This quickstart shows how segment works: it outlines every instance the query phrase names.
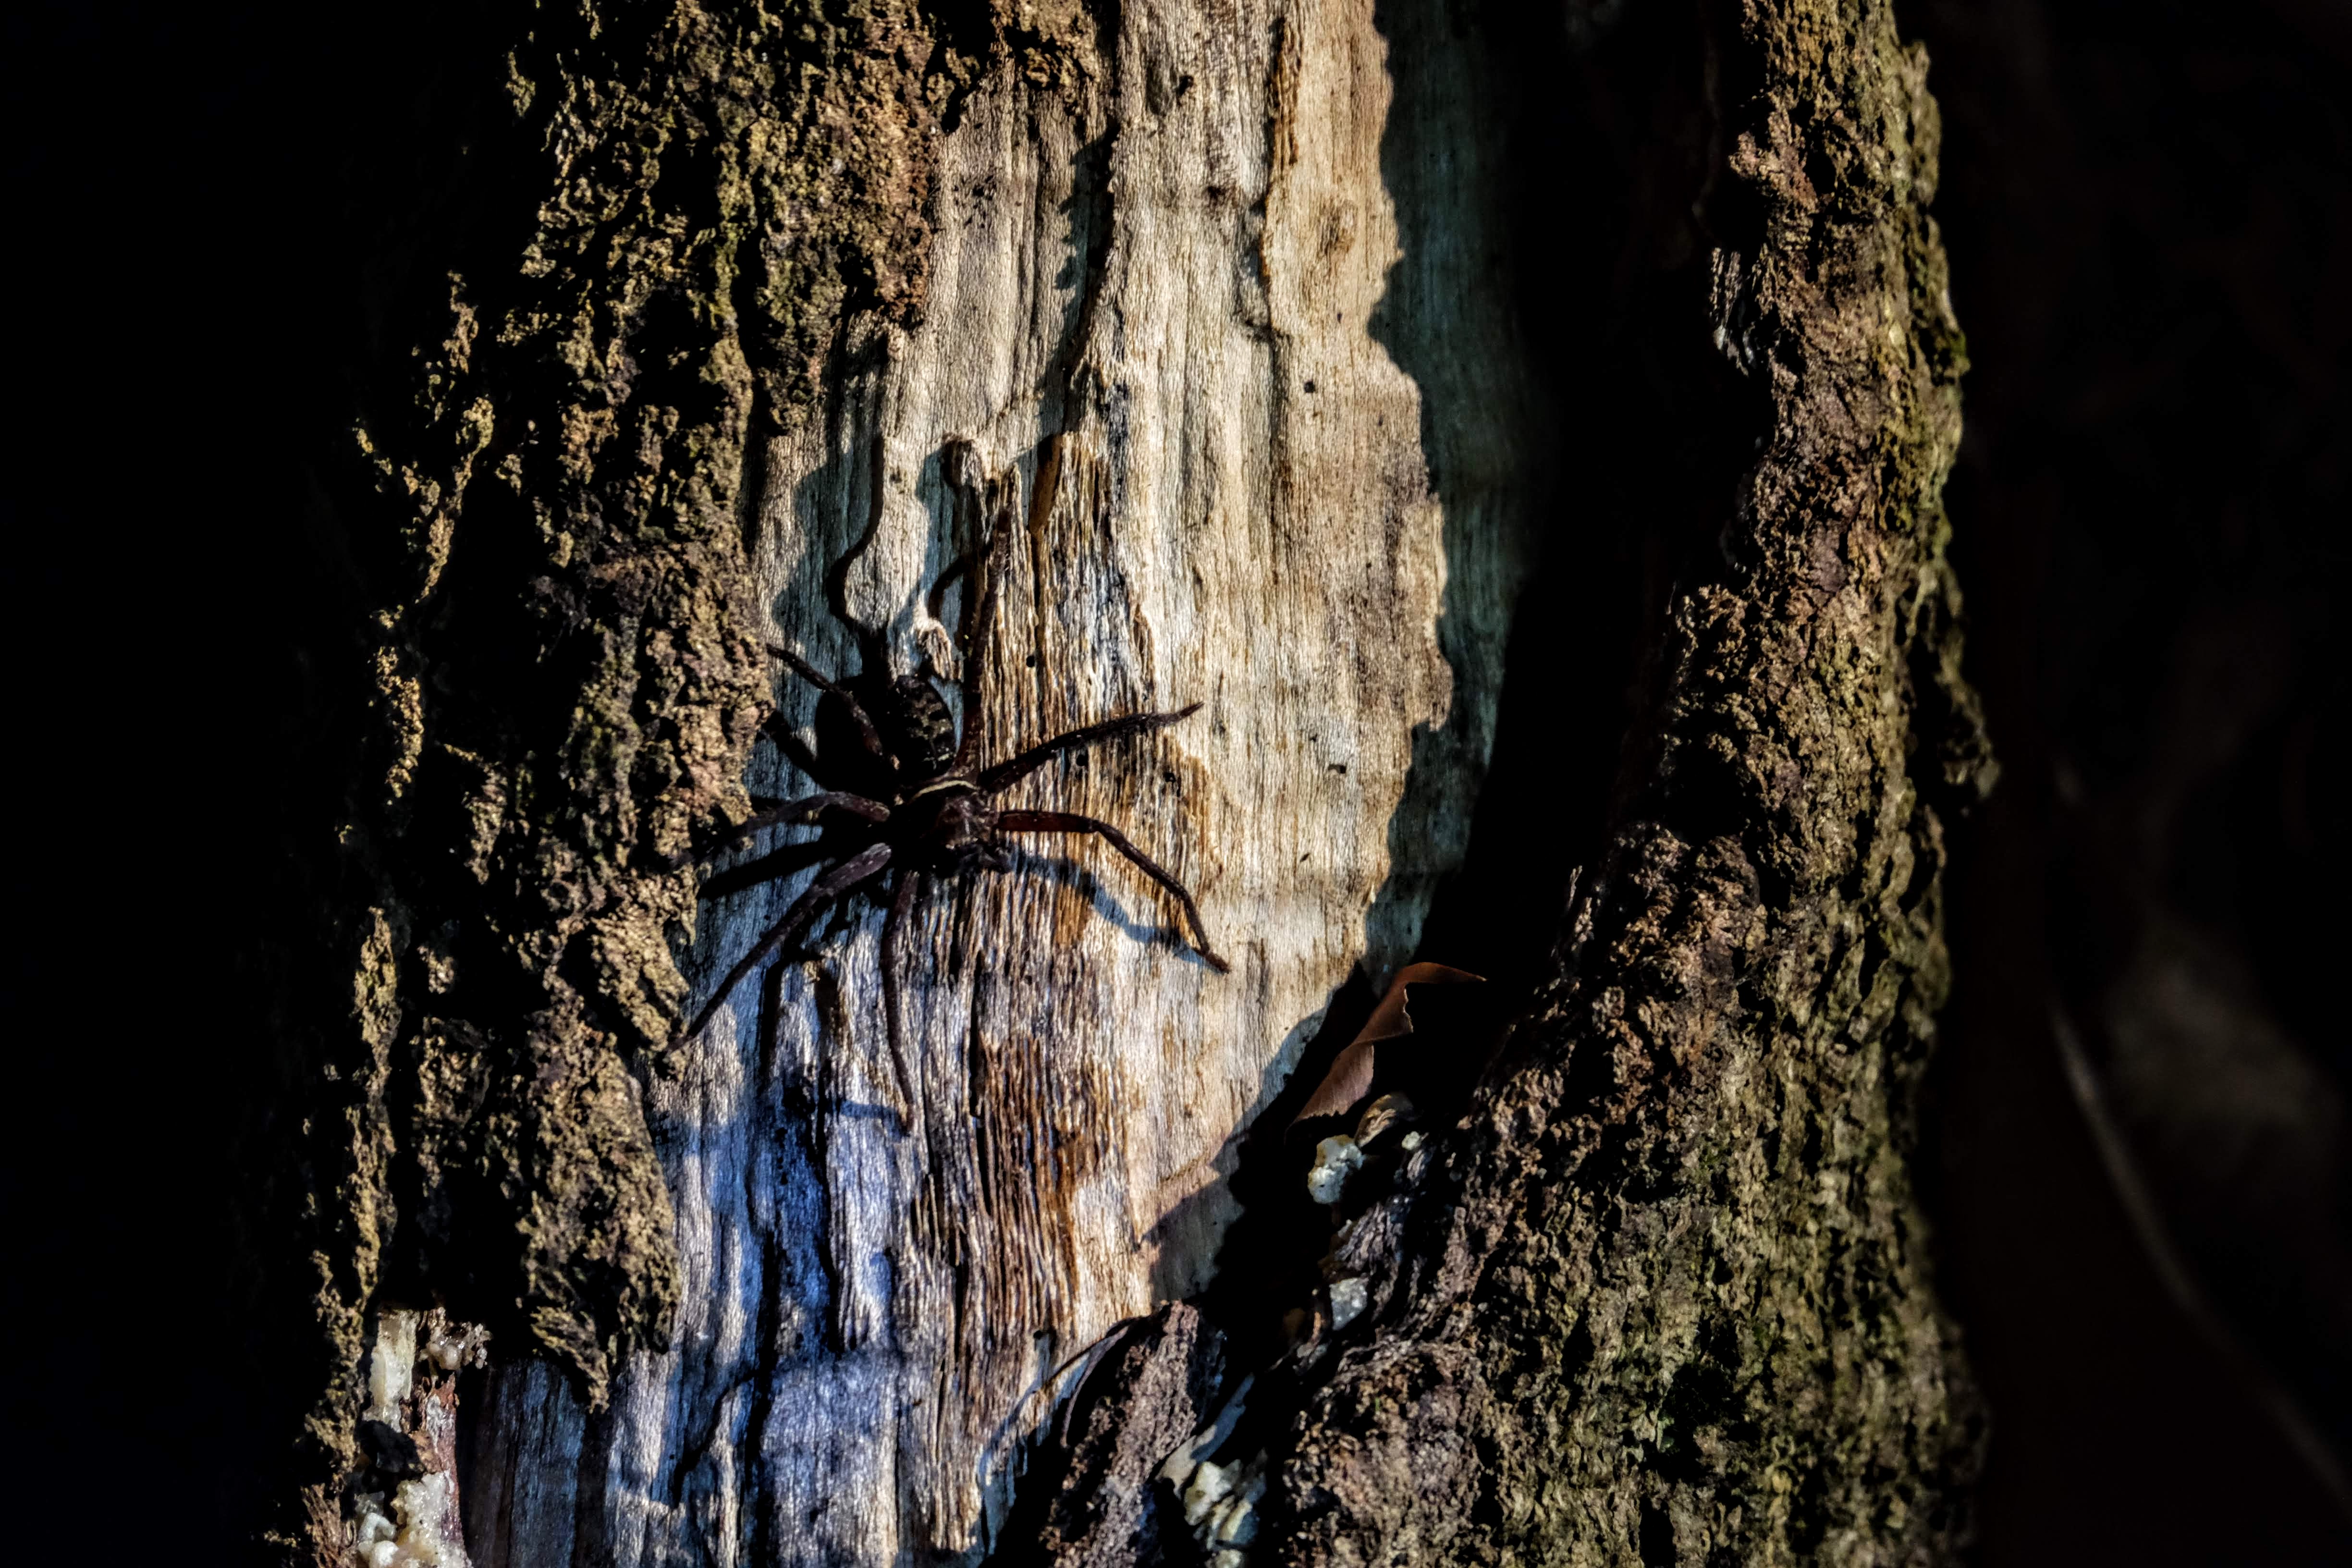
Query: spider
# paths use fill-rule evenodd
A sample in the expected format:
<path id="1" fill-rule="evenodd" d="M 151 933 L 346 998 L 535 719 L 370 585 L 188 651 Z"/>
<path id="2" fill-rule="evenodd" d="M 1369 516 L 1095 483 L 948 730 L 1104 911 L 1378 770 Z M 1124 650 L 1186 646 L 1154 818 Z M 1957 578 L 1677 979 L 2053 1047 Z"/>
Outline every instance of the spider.
<path id="1" fill-rule="evenodd" d="M 830 831 L 816 842 L 795 844 L 706 880 L 698 895 L 705 900 L 783 877 L 819 859 L 839 858 L 726 974 L 688 1030 L 698 1036 L 736 986 L 806 930 L 826 906 L 887 876 L 895 879 L 882 934 L 880 960 L 886 1021 L 903 1089 L 907 1074 L 900 1041 L 897 941 L 922 880 L 1012 868 L 1008 834 L 1097 835 L 1181 903 L 1202 958 L 1220 973 L 1230 966 L 1214 950 L 1195 901 L 1183 884 L 1106 821 L 1059 810 L 1001 810 L 994 798 L 1062 752 L 1172 725 L 1200 710 L 1198 701 L 1171 712 L 1126 714 L 1080 727 L 991 765 L 980 765 L 982 679 L 999 553 L 1013 530 L 1009 504 L 1000 511 L 982 552 L 974 600 L 960 628 L 963 724 L 960 736 L 940 692 L 925 675 L 893 676 L 881 634 L 847 615 L 843 589 L 851 552 L 828 574 L 828 597 L 861 644 L 861 673 L 836 681 L 786 647 L 770 646 L 769 653 L 821 692 L 817 725 L 822 752 L 779 730 L 777 738 L 789 759 L 824 790 L 789 802 L 754 797 L 755 813 L 710 851 L 719 854 L 772 826 L 821 823 Z M 1058 444 L 1040 462 L 1034 507 L 1051 505 Z M 970 461 L 970 447 L 959 442 L 948 456 Z M 954 570 L 932 590 L 935 606 Z M 846 752 L 845 764 L 820 761 Z"/>

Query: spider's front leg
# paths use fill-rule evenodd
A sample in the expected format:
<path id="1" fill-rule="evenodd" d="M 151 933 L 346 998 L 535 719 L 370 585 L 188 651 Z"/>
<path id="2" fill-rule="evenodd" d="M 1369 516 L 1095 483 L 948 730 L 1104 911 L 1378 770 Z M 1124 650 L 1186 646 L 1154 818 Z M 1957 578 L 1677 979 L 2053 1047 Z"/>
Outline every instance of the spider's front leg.
<path id="1" fill-rule="evenodd" d="M 1170 726 L 1199 710 L 1202 704 L 1196 702 L 1171 712 L 1130 714 L 1102 721 L 1068 731 L 980 772 L 975 781 L 983 794 L 995 795 L 1030 774 L 1064 751 L 1088 746 L 1130 734 L 1141 733 Z"/>
<path id="2" fill-rule="evenodd" d="M 1142 852 L 1117 828 L 1099 820 L 1075 814 L 1051 811 L 1009 811 L 999 814 L 996 825 L 1004 832 L 1053 832 L 1089 834 L 1104 837 L 1112 847 L 1150 876 L 1181 903 L 1193 932 L 1197 950 L 1214 969 L 1224 973 L 1231 966 L 1213 948 L 1195 900 L 1181 882 Z"/>

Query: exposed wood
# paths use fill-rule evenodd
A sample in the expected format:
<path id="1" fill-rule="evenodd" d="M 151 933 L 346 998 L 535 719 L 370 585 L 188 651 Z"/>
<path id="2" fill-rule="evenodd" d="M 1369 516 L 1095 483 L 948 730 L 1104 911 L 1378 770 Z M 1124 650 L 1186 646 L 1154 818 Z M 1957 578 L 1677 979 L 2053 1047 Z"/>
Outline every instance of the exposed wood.
<path id="1" fill-rule="evenodd" d="M 1182 724 L 1046 769 L 1007 799 L 1109 819 L 1192 887 L 1234 972 L 1220 975 L 1190 952 L 1174 906 L 1098 843 L 1036 844 L 1007 876 L 925 892 L 906 938 L 915 1102 L 901 1098 L 882 1022 L 877 907 L 861 900 L 767 984 L 748 983 L 648 1087 L 648 1118 L 677 1211 L 682 1289 L 675 1346 L 626 1366 L 602 1416 L 541 1363 L 499 1373 L 467 1503 L 481 1559 L 870 1563 L 977 1554 L 990 1543 L 1057 1364 L 1122 1320 L 1201 1287 L 1234 1208 L 1224 1185 L 1238 1133 L 1280 1085 L 1332 993 L 1360 965 L 1382 973 L 1410 953 L 1433 882 L 1457 862 L 1486 753 L 1536 462 L 1520 447 L 1529 398 L 1512 356 L 1493 200 L 1476 201 L 1481 142 L 1458 89 L 1416 131 L 1455 168 L 1441 253 L 1402 259 L 1381 162 L 1391 94 L 1369 5 L 1203 12 L 1132 5 L 1074 91 L 1000 69 L 975 90 L 940 147 L 922 309 L 906 324 L 851 321 L 824 416 L 772 438 L 753 536 L 764 635 L 840 673 L 856 659 L 824 594 L 838 562 L 852 615 L 886 626 L 898 669 L 957 674 L 950 628 L 971 598 L 967 584 L 933 608 L 931 588 L 977 542 L 950 484 L 949 444 L 966 441 L 1029 521 L 1000 591 L 985 689 L 990 755 L 1119 711 L 1206 704 Z M 804 877 L 715 905 L 699 927 L 690 971 L 708 987 L 806 885 Z M 1395 357 L 1404 348 L 1468 352 L 1442 427 Z M 763 748 L 750 781 L 755 793 L 800 794 L 806 783 Z M 780 669 L 777 700 L 804 729 L 816 693 Z M 1443 507 L 1428 484 L 1432 427 L 1453 435 Z M 1030 505 L 1048 443 L 1058 449 L 1048 505 Z"/>
<path id="2" fill-rule="evenodd" d="M 1501 159 L 1514 67 L 1465 15 L 1362 2 L 953 16 L 845 4 L 836 13 L 686 5 L 628 20 L 549 17 L 485 103 L 504 114 L 439 257 L 392 283 L 395 345 L 341 496 L 370 552 L 373 704 L 326 899 L 344 993 L 310 1005 L 324 1032 L 295 1052 L 297 1179 L 280 1279 L 308 1280 L 321 1362 L 302 1531 L 331 1561 L 375 1526 L 360 1369 L 425 1304 L 491 1330 L 499 1366 L 464 1419 L 467 1541 L 492 1563 L 971 1562 L 1037 1545 L 1075 1559 L 1192 1531 L 1220 1559 L 1583 1561 L 1937 1555 L 1974 1450 L 1963 1376 L 1927 1284 L 1902 1158 L 1941 984 L 1939 812 L 1990 777 L 1958 675 L 1940 494 L 1961 363 L 1927 204 L 1936 156 L 1922 62 L 1882 4 L 1643 16 L 1629 68 L 1670 77 L 1610 154 L 1643 170 L 1631 212 L 1635 335 L 1671 349 L 1597 396 L 1664 396 L 1681 470 L 1617 473 L 1610 493 L 1638 513 L 1654 489 L 1670 523 L 1609 519 L 1651 639 L 1612 832 L 1564 929 L 1543 868 L 1580 837 L 1554 808 L 1511 878 L 1549 947 L 1535 1002 L 1469 1118 L 1452 1131 L 1386 1100 L 1314 1176 L 1339 1231 L 1319 1283 L 1296 1302 L 1227 1276 L 1222 1309 L 1254 1356 L 1171 1308 L 1213 1279 L 1244 1134 L 1349 976 L 1416 948 L 1440 880 L 1461 865 L 1498 722 L 1503 647 L 1558 445 L 1538 417 Z M 973 593 L 960 567 L 991 520 L 1019 529 L 979 672 L 990 754 L 1123 711 L 1203 705 L 1174 725 L 1068 758 L 1023 783 L 1007 804 L 1081 811 L 1123 829 L 1197 893 L 1230 974 L 1202 962 L 1168 898 L 1097 839 L 931 889 L 903 943 L 907 1058 L 895 1056 L 883 1011 L 882 915 L 869 899 L 818 923 L 805 955 L 715 990 L 807 877 L 712 902 L 681 863 L 763 795 L 803 793 L 782 753 L 751 743 L 765 696 L 804 725 L 814 692 L 759 656 L 764 643 L 845 674 L 852 638 L 832 603 L 882 629 L 897 671 L 951 677 Z M 1564 626 L 1534 648 L 1533 722 L 1606 752 L 1622 718 Z M 1106 1369 L 1081 1422 L 1047 1434 L 1066 1374 Z M 1149 1453 L 1223 1400 L 1226 1414 L 1140 1480 Z M 1054 1454 L 1006 1540 L 1014 1484 L 1037 1442 Z M 1458 1075 L 1484 1042 L 1414 1038 Z"/>
<path id="3" fill-rule="evenodd" d="M 1226 1563 L 1928 1562 L 1957 1554 L 1981 1433 L 1954 1331 L 1937 1308 L 1907 1166 L 1916 1086 L 1946 982 L 1939 893 L 1945 815 L 1970 805 L 1992 778 L 1973 697 L 1962 681 L 1941 488 L 1957 444 L 1959 345 L 1932 222 L 1937 129 L 1921 53 L 1900 43 L 1887 5 L 1792 0 L 1659 26 L 1592 60 L 1593 79 L 1644 109 L 1667 146 L 1715 145 L 1722 160 L 1651 161 L 1648 221 L 1706 235 L 1710 292 L 1662 290 L 1645 332 L 1709 328 L 1736 388 L 1685 433 L 1738 477 L 1677 550 L 1606 850 L 1561 928 L 1552 969 L 1461 1125 L 1349 1177 L 1311 1326 L 1257 1381 L 1253 1416 L 1170 1497 L 1261 1493 Z M 1205 1516 L 1204 1550 L 1235 1527 L 1232 1510 Z M 1644 58 L 1664 86 L 1643 104 Z"/>

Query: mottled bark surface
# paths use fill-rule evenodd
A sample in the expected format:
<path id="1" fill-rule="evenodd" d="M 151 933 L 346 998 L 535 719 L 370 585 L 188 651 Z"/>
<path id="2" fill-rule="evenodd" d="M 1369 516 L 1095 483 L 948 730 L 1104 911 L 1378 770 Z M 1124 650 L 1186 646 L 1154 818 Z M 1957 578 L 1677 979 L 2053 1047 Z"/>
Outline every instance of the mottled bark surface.
<path id="1" fill-rule="evenodd" d="M 1369 8 L 1088 16 L 689 6 L 488 19 L 453 47 L 412 170 L 359 199 L 384 216 L 361 420 L 322 479 L 321 518 L 366 584 L 365 689 L 351 794 L 311 883 L 323 945 L 294 993 L 287 1109 L 262 1135 L 278 1300 L 309 1298 L 319 1359 L 289 1540 L 331 1557 L 373 1518 L 412 1534 L 395 1497 L 418 1432 L 370 1435 L 364 1382 L 417 1306 L 488 1329 L 500 1363 L 466 1500 L 477 1551 L 498 1562 L 575 1553 L 835 1561 L 984 1550 L 1056 1355 L 1203 1278 L 1228 1217 L 1232 1135 L 1277 1086 L 1326 999 L 1359 962 L 1396 963 L 1460 846 L 1488 744 L 1526 484 L 1515 367 L 1475 179 L 1433 193 L 1451 245 L 1418 254 L 1412 301 L 1373 329 L 1397 250 L 1378 169 L 1387 99 Z M 740 996 L 703 1040 L 676 1040 L 688 990 L 673 958 L 696 928 L 689 852 L 741 814 L 753 734 L 775 700 L 802 720 L 809 693 L 772 684 L 761 639 L 839 657 L 823 585 L 851 553 L 850 603 L 887 626 L 895 661 L 949 673 L 932 580 L 965 547 L 935 456 L 967 439 L 999 489 L 1052 488 L 1008 581 L 990 685 L 995 752 L 1109 710 L 1210 696 L 1188 758 L 1129 747 L 1057 773 L 1039 800 L 1119 817 L 1181 870 L 1237 936 L 1241 974 L 1171 973 L 1155 933 L 1067 861 L 1038 858 L 983 899 L 936 893 L 918 931 L 919 1102 L 882 1090 L 872 934 Z M 1452 378 L 1475 397 L 1426 412 L 1387 349 L 1486 348 Z M 692 961 L 708 981 L 774 914 L 766 894 L 728 907 Z M 1461 169 L 1483 166 L 1460 90 L 1442 100 Z M 1433 504 L 1424 440 L 1447 466 L 1455 505 Z M 792 782 L 764 752 L 753 785 Z"/>
<path id="2" fill-rule="evenodd" d="M 1512 1068 L 1459 1133 L 1341 1248 L 1339 1267 L 1370 1279 L 1375 1307 L 1272 1454 L 1284 1562 L 1448 1561 L 1885 1562 L 1948 1556 L 1976 1440 L 1950 1332 L 1935 1310 L 1905 1163 L 1915 1081 L 1945 981 L 1938 922 L 1939 800 L 1974 790 L 1988 773 L 1958 679 L 1939 489 L 1957 442 L 1959 344 L 1930 220 L 1936 128 L 1920 56 L 1901 47 L 1885 6 L 1753 6 L 1721 35 L 1726 182 L 1754 215 L 1716 253 L 1715 341 L 1768 402 L 1759 456 L 1725 517 L 1718 561 L 1673 593 L 1651 721 L 1609 850 L 1573 913 L 1561 975 L 1512 1035 Z"/>
<path id="3" fill-rule="evenodd" d="M 1169 730 L 1065 758 L 1004 800 L 1109 819 L 1192 887 L 1230 974 L 1187 950 L 1173 906 L 1097 840 L 1021 841 L 1008 872 L 928 881 L 889 959 L 880 898 L 853 897 L 769 975 L 732 986 L 646 1100 L 675 1208 L 685 1290 L 673 1342 L 621 1370 L 601 1416 L 546 1365 L 509 1364 L 492 1377 L 467 1506 L 484 1561 L 865 1563 L 977 1560 L 998 1538 L 1063 1362 L 1122 1321 L 1202 1289 L 1233 1215 L 1237 1139 L 1285 1081 L 1335 990 L 1409 953 L 1435 885 L 1459 863 L 1488 747 L 1534 474 L 1522 360 L 1513 355 L 1490 157 L 1465 82 L 1424 96 L 1413 123 L 1454 174 L 1409 211 L 1381 177 L 1395 121 L 1388 43 L 1365 3 L 1123 6 L 1066 84 L 990 70 L 939 142 L 920 310 L 850 319 L 821 419 L 780 431 L 761 450 L 752 575 L 767 637 L 829 669 L 961 674 L 955 636 L 974 600 L 958 572 L 988 526 L 1012 526 L 979 679 L 987 758 L 1115 712 L 1203 706 Z M 687 972 L 711 988 L 814 879 L 814 868 L 708 905 Z M 760 747 L 751 787 L 786 797 L 812 787 L 782 745 Z M 779 670 L 776 711 L 796 734 L 815 734 L 816 691 Z M 885 1027 L 884 964 L 902 974 L 903 1058 Z M 1407 82 L 1463 72 L 1460 58 L 1398 61 Z M 839 612 L 879 630 L 879 649 L 860 649 Z M 1446 364 L 1442 401 L 1406 370 Z"/>
<path id="4" fill-rule="evenodd" d="M 1072 1350 L 1211 1279 L 1246 1142 L 1352 970 L 1401 963 L 1463 855 L 1491 744 L 1527 517 L 1556 457 L 1531 431 L 1498 147 L 1513 103 L 1475 16 L 1333 4 L 1055 13 L 679 5 L 489 18 L 403 187 L 352 442 L 321 477 L 320 512 L 369 589 L 359 763 L 314 888 L 324 953 L 296 994 L 267 1241 L 317 1369 L 281 1540 L 328 1562 L 388 1530 L 416 1558 L 450 1526 L 419 1477 L 464 1475 L 469 1546 L 488 1562 L 968 1562 L 992 1549 L 1108 1562 L 1118 1535 L 1290 1562 L 1895 1560 L 1946 1552 L 1975 1442 L 1959 1363 L 1930 1296 L 1905 1167 L 1912 1089 L 1941 989 L 1939 816 L 1990 776 L 1958 663 L 1939 489 L 1957 437 L 1959 354 L 1932 225 L 1934 109 L 1883 5 L 1766 4 L 1643 24 L 1674 86 L 1621 135 L 1635 237 L 1668 278 L 1631 329 L 1684 343 L 1660 363 L 1689 456 L 1654 487 L 1677 520 L 1637 574 L 1643 673 L 1601 855 L 1562 917 L 1556 832 L 1522 868 L 1534 999 L 1461 1127 L 1440 1095 L 1375 1139 L 1320 1289 L 1292 1300 L 1237 1242 L 1215 1267 L 1235 1354 L 1181 1316 L 1120 1347 L 1027 1495 L 1013 1492 Z M 1036 800 L 1122 817 L 1191 880 L 1241 963 L 1229 981 L 1182 965 L 1139 906 L 1065 863 L 939 901 L 918 927 L 913 1093 L 888 1084 L 868 911 L 681 1043 L 690 973 L 708 985 L 796 888 L 734 902 L 697 931 L 690 852 L 793 775 L 752 741 L 772 705 L 803 718 L 808 694 L 771 681 L 763 639 L 834 658 L 828 570 L 906 668 L 954 672 L 937 582 L 968 543 L 939 458 L 955 440 L 1032 507 L 986 672 L 993 752 L 1113 710 L 1210 700 L 1196 725 L 1040 778 Z M 1581 626 L 1526 626 L 1559 711 L 1533 719 L 1619 756 L 1622 718 L 1573 658 Z M 487 1326 L 500 1369 L 450 1444 L 451 1365 L 469 1325 Z M 1599 800 L 1591 764 L 1522 774 L 1567 820 Z M 1576 212 L 1523 146 L 1519 188 Z M 1469 1030 L 1434 1056 L 1466 1077 L 1486 1040 Z M 425 1307 L 460 1338 L 412 1344 Z"/>
<path id="5" fill-rule="evenodd" d="M 1710 13 L 1677 76 L 1696 80 L 1695 135 L 1676 148 L 1669 116 L 1649 163 L 1696 165 L 1697 226 L 1711 243 L 1713 344 L 1738 377 L 1696 439 L 1737 478 L 1665 589 L 1604 851 L 1569 910 L 1552 965 L 1466 1118 L 1452 1132 L 1355 1178 L 1309 1321 L 1213 1464 L 1265 1488 L 1249 1525 L 1212 1512 L 1202 1545 L 1255 1533 L 1246 1559 L 1289 1563 L 1923 1562 L 1955 1556 L 1983 1433 L 1952 1328 L 1937 1310 L 1907 1165 L 1916 1084 L 1946 983 L 1939 899 L 1944 815 L 1974 800 L 1992 777 L 1972 698 L 1962 682 L 1940 491 L 1956 447 L 1961 344 L 1930 219 L 1937 132 L 1921 53 L 1900 43 L 1885 6 L 1794 5 Z"/>
<path id="6" fill-rule="evenodd" d="M 259 1146 L 279 1173 L 259 1228 L 279 1301 L 310 1300 L 318 1393 L 295 1463 L 306 1501 L 281 1538 L 335 1561 L 347 1490 L 389 1492 L 393 1475 L 358 1438 L 371 1308 L 434 1302 L 488 1329 L 503 1354 L 544 1353 L 599 1405 L 615 1352 L 668 1340 L 680 1292 L 672 1211 L 641 1108 L 640 1081 L 662 1074 L 688 998 L 670 945 L 694 924 L 693 845 L 746 810 L 741 773 L 767 700 L 745 552 L 747 453 L 807 415 L 845 312 L 903 309 L 920 290 L 930 145 L 961 84 L 1011 53 L 1050 78 L 1055 51 L 1036 32 L 1009 45 L 985 10 L 961 13 L 963 34 L 916 5 L 712 7 L 494 9 L 454 39 L 411 163 L 354 195 L 381 219 L 371 351 L 347 444 L 320 471 L 320 512 L 370 601 L 351 786 L 330 846 L 311 845 L 321 947 L 292 1002 L 289 1092 Z"/>

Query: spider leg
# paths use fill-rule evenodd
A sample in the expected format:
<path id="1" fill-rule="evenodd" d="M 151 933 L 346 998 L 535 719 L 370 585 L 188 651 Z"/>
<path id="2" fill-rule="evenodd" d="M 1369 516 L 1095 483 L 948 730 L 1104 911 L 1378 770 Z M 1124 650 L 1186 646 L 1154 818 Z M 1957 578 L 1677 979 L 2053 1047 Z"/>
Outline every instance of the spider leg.
<path id="1" fill-rule="evenodd" d="M 1194 932 L 1196 946 L 1205 960 L 1219 972 L 1229 972 L 1230 964 L 1214 952 L 1194 899 L 1176 878 L 1154 862 L 1110 824 L 1076 814 L 1049 811 L 1006 811 L 997 816 L 999 829 L 1008 832 L 1057 832 L 1094 834 L 1104 838 L 1118 852 L 1149 875 L 1181 902 Z"/>
<path id="2" fill-rule="evenodd" d="M 1196 702 L 1173 712 L 1129 714 L 1084 726 L 1026 750 L 1013 758 L 978 773 L 975 781 L 983 794 L 995 795 L 1034 772 L 1065 750 L 1090 745 L 1128 734 L 1143 732 L 1171 725 L 1197 711 L 1202 704 Z"/>
<path id="3" fill-rule="evenodd" d="M 898 963 L 898 944 L 902 927 L 912 907 L 921 872 L 910 869 L 902 874 L 885 921 L 877 957 L 880 972 L 887 1037 L 901 1095 L 911 1115 L 914 1104 L 913 1077 L 905 1047 L 901 1021 L 900 982 Z"/>
<path id="4" fill-rule="evenodd" d="M 840 792 L 825 792 L 792 801 L 771 804 L 755 813 L 697 858 L 706 858 L 735 847 L 767 827 L 783 824 L 810 821 L 827 811 L 842 811 L 878 825 L 888 820 L 889 807 L 860 795 Z"/>
<path id="5" fill-rule="evenodd" d="M 698 890 L 698 900 L 708 901 L 797 872 L 832 854 L 822 838 L 788 844 L 760 858 L 706 879 Z"/>
<path id="6" fill-rule="evenodd" d="M 837 682 L 824 675 L 798 655 L 778 645 L 767 645 L 767 651 L 822 691 L 836 698 L 844 703 L 858 729 L 862 744 L 877 760 L 887 761 L 887 754 L 874 721 L 854 695 Z"/>
<path id="7" fill-rule="evenodd" d="M 809 925 L 824 905 L 881 872 L 890 861 L 890 846 L 877 843 L 819 879 L 791 907 L 782 920 L 727 973 L 688 1030 L 688 1039 L 698 1036 L 733 989 L 773 952 L 790 942 Z"/>

